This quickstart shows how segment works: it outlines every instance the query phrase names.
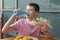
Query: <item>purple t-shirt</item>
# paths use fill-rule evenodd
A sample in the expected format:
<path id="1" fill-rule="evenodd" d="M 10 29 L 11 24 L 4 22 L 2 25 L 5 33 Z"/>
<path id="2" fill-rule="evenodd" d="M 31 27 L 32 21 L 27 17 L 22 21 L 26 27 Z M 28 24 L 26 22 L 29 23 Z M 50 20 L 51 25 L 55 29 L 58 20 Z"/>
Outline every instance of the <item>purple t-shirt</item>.
<path id="1" fill-rule="evenodd" d="M 11 25 L 10 26 L 11 29 L 17 31 L 19 35 L 26 36 L 40 36 L 41 31 L 40 28 L 40 27 L 33 26 L 28 23 L 26 19 L 21 19 L 19 20 L 13 24 Z"/>

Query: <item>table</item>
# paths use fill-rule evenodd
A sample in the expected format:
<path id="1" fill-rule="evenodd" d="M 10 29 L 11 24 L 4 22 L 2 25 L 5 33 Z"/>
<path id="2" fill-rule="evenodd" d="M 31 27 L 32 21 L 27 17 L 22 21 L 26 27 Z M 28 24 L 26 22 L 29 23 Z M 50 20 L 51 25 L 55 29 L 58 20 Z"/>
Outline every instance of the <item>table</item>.
<path id="1" fill-rule="evenodd" d="M 56 40 L 51 38 L 46 37 L 38 37 L 37 36 L 38 40 Z M 12 37 L 8 38 L 0 39 L 1 40 L 12 40 L 16 37 Z"/>

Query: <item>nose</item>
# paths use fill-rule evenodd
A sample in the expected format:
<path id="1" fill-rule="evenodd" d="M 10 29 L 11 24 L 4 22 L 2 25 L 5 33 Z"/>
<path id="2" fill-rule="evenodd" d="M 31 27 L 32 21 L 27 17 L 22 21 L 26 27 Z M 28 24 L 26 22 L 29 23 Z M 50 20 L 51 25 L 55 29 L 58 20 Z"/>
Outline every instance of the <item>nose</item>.
<path id="1" fill-rule="evenodd" d="M 31 12 L 28 10 L 25 11 L 29 14 Z"/>
<path id="2" fill-rule="evenodd" d="M 28 17 L 29 15 L 29 11 L 26 10 L 27 14 Z"/>

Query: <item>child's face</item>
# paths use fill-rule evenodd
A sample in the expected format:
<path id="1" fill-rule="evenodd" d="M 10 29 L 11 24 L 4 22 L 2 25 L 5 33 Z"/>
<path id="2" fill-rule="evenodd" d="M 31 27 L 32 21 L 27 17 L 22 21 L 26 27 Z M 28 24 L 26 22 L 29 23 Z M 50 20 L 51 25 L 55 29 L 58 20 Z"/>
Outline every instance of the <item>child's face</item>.
<path id="1" fill-rule="evenodd" d="M 34 17 L 38 14 L 36 10 L 35 12 L 35 8 L 32 6 L 27 5 L 26 9 L 28 13 L 28 17 L 32 18 L 33 17 Z"/>

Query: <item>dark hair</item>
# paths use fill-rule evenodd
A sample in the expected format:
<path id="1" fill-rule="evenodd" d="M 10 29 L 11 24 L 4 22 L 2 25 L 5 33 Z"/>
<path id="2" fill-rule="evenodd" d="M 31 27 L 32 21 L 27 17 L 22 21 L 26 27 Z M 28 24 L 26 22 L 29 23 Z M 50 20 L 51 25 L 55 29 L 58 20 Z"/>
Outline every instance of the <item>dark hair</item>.
<path id="1" fill-rule="evenodd" d="M 27 5 L 32 6 L 36 9 L 34 10 L 39 12 L 39 8 L 40 9 L 38 4 L 34 3 L 30 3 Z"/>

